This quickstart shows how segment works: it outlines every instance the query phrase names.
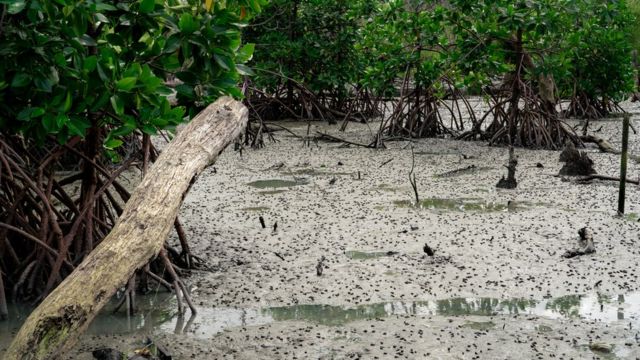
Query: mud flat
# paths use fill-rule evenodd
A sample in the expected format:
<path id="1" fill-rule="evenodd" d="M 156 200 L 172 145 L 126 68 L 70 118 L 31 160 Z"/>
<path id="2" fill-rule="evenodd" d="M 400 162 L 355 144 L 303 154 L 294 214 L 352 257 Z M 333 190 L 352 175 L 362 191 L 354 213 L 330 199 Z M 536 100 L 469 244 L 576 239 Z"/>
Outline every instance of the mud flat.
<path id="1" fill-rule="evenodd" d="M 634 359 L 640 357 L 640 222 L 640 190 L 636 187 L 627 187 L 627 217 L 616 216 L 617 183 L 596 181 L 590 184 L 576 184 L 557 177 L 559 152 L 518 149 L 517 190 L 496 190 L 495 183 L 506 173 L 507 149 L 479 143 L 434 139 L 389 142 L 385 151 L 321 142 L 305 148 L 300 139 L 281 132 L 274 134 L 279 141 L 259 150 L 226 151 L 215 166 L 199 177 L 185 201 L 181 215 L 194 251 L 207 260 L 210 270 L 193 271 L 188 280 L 201 314 L 193 319 L 177 317 L 171 298 L 158 293 L 163 302 L 149 302 L 136 317 L 106 316 L 98 321 L 69 358 L 91 359 L 89 350 L 104 346 L 133 350 L 149 335 L 166 346 L 180 359 L 240 358 L 247 359 L 439 358 L 443 359 L 564 358 L 611 358 Z M 577 230 L 586 225 L 593 229 L 597 252 L 592 255 L 565 260 L 560 255 L 577 245 Z M 322 131 L 357 142 L 368 143 L 371 138 L 368 126 L 354 123 L 342 134 L 337 127 L 318 125 Z M 621 121 L 609 119 L 590 123 L 600 136 L 620 148 Z M 598 173 L 615 176 L 619 165 L 619 156 L 589 150 Z M 411 164 L 411 145 L 414 149 L 420 204 L 415 205 L 408 175 Z M 0 325 L 0 357 L 12 330 L 10 325 Z M 640 135 L 631 133 L 631 153 L 640 154 Z M 307 134 L 306 124 L 292 123 L 289 128 L 301 135 Z M 639 163 L 630 160 L 629 177 L 638 177 Z M 326 259 L 322 277 L 316 275 L 316 265 L 323 255 Z M 431 258 L 422 251 L 426 243 L 436 252 Z M 624 107 L 637 114 L 638 108 L 626 103 Z M 263 216 L 268 228 L 262 229 L 258 217 Z"/>

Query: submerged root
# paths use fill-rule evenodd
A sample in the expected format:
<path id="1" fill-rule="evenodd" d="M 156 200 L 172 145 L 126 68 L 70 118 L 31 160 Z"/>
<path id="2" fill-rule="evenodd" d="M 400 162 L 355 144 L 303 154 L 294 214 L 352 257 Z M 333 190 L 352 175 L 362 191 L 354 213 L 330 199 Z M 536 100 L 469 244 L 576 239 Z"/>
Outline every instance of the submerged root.
<path id="1" fill-rule="evenodd" d="M 130 137 L 131 144 L 126 144 L 118 151 L 122 161 L 114 167 L 111 160 L 103 158 L 101 148 L 101 134 L 96 130 L 93 136 L 95 143 L 76 138 L 64 145 L 59 145 L 52 140 L 42 148 L 15 136 L 0 135 L 0 211 L 3 215 L 0 224 L 0 319 L 7 317 L 8 313 L 6 303 L 9 298 L 14 302 L 36 303 L 43 299 L 67 276 L 72 272 L 112 229 L 130 196 L 128 190 L 118 181 L 119 177 L 136 166 L 146 169 L 149 161 L 157 159 L 157 152 L 146 137 L 139 135 Z M 200 265 L 201 261 L 191 253 L 186 235 L 177 219 L 175 225 L 182 250 L 179 256 L 171 259 L 173 263 L 186 268 L 193 268 Z M 126 303 L 128 313 L 134 312 L 136 288 L 143 288 L 147 277 L 157 281 L 163 277 L 156 274 L 151 278 L 149 270 L 140 272 L 141 286 L 136 286 L 138 279 L 132 278 L 127 286 L 120 307 Z"/>

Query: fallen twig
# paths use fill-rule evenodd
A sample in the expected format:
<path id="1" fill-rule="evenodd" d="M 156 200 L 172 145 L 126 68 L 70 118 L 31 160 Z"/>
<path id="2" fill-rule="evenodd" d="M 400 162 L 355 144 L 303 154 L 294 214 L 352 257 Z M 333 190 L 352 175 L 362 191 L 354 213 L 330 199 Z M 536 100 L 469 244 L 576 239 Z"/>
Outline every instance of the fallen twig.
<path id="1" fill-rule="evenodd" d="M 583 183 L 588 182 L 594 180 L 595 180 L 618 181 L 619 183 L 620 179 L 619 177 L 615 177 L 603 175 L 593 174 L 594 175 L 590 175 L 583 177 L 577 179 L 577 182 Z M 640 185 L 640 180 L 635 180 L 627 178 L 626 182 L 631 184 Z"/>
<path id="2" fill-rule="evenodd" d="M 357 146 L 362 147 L 369 148 L 373 147 L 370 144 L 368 145 L 353 142 L 343 139 L 325 133 L 319 132 L 315 132 L 319 135 L 317 137 L 316 135 L 316 140 L 323 140 L 331 142 L 341 142 L 345 144 Z"/>

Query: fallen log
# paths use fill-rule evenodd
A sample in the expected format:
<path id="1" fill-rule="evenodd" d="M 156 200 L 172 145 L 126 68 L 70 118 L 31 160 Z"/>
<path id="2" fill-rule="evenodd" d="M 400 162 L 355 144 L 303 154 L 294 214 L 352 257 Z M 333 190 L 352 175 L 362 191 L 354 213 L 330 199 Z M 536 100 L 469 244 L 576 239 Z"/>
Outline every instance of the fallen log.
<path id="1" fill-rule="evenodd" d="M 207 107 L 190 122 L 163 151 L 132 195 L 116 225 L 103 241 L 87 257 L 31 314 L 21 328 L 5 354 L 5 360 L 58 359 L 74 345 L 93 319 L 119 288 L 123 287 L 138 269 L 142 268 L 160 253 L 177 216 L 179 208 L 192 180 L 206 167 L 214 162 L 223 149 L 241 133 L 247 123 L 248 111 L 242 104 L 228 97 L 224 97 Z"/>
<path id="2" fill-rule="evenodd" d="M 619 181 L 620 181 L 620 178 L 616 177 L 609 176 L 603 175 L 594 174 L 578 178 L 577 181 L 580 182 L 587 182 L 593 180 Z M 640 185 L 640 180 L 637 179 L 635 180 L 628 178 L 627 177 L 626 182 L 631 184 Z"/>
<path id="3" fill-rule="evenodd" d="M 580 140 L 584 143 L 595 143 L 598 147 L 600 151 L 605 153 L 620 154 L 620 151 L 616 150 L 609 142 L 603 139 L 593 135 L 583 135 L 585 136 L 580 136 Z"/>

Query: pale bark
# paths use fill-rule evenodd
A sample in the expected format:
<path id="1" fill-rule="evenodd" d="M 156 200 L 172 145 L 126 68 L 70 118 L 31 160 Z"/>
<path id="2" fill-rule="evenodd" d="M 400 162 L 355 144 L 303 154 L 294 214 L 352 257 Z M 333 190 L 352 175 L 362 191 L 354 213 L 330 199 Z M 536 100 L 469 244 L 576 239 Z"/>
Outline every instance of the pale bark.
<path id="1" fill-rule="evenodd" d="M 115 227 L 87 258 L 48 296 L 28 318 L 13 341 L 5 355 L 5 360 L 30 359 L 55 359 L 60 357 L 73 346 L 100 310 L 118 290 L 125 285 L 131 276 L 159 254 L 175 220 L 180 206 L 193 178 L 214 161 L 223 149 L 242 132 L 248 119 L 248 111 L 243 105 L 226 96 L 212 104 L 195 117 L 165 149 L 133 193 Z"/>

